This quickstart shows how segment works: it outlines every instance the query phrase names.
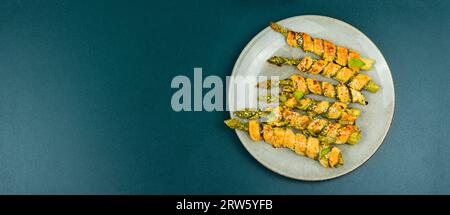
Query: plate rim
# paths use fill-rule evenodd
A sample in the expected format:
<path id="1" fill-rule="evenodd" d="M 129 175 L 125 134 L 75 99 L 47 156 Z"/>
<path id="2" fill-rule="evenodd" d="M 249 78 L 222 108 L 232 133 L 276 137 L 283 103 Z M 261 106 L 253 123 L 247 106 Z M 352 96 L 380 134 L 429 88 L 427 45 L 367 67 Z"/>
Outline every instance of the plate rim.
<path id="1" fill-rule="evenodd" d="M 376 146 L 371 152 L 369 156 L 363 160 L 360 164 L 354 166 L 346 171 L 333 175 L 321 177 L 309 178 L 298 176 L 297 177 L 290 175 L 282 170 L 272 167 L 272 166 L 256 156 L 252 152 L 243 142 L 240 135 L 238 130 L 235 131 L 241 143 L 250 155 L 262 165 L 273 172 L 288 178 L 305 181 L 322 181 L 334 179 L 345 175 L 351 172 L 364 165 L 378 150 L 384 142 L 387 135 L 389 133 L 395 111 L 395 87 L 390 67 L 383 54 L 372 40 L 366 35 L 358 29 L 350 24 L 338 19 L 331 17 L 320 15 L 301 15 L 295 16 L 276 21 L 277 23 L 294 19 L 301 18 L 309 17 L 314 18 L 327 19 L 333 22 L 345 25 L 350 28 L 361 34 L 368 39 L 368 40 L 376 49 L 380 53 L 381 57 L 386 63 L 388 71 L 388 75 L 392 85 L 392 111 L 388 119 L 388 124 L 387 129 L 383 132 L 382 139 L 381 143 Z M 257 34 L 249 41 L 241 52 L 236 61 L 234 65 L 232 70 L 231 77 L 235 76 L 236 71 L 239 65 L 242 63 L 243 57 L 263 34 L 270 30 L 269 26 L 262 30 Z M 227 99 L 230 99 L 230 93 L 231 83 L 227 90 L 228 95 Z M 233 115 L 228 106 L 231 119 Z"/>

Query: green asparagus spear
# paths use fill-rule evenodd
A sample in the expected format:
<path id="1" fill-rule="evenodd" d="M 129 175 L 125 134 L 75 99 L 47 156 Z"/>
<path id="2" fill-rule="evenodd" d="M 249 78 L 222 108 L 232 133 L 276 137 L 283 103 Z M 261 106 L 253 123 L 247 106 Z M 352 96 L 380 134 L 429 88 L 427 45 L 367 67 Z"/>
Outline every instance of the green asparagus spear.
<path id="1" fill-rule="evenodd" d="M 288 93 L 282 94 L 284 97 L 283 101 L 279 101 L 280 105 L 283 105 L 287 107 L 301 110 L 306 112 L 309 116 L 313 116 L 313 117 L 318 115 L 329 119 L 336 120 L 342 124 L 355 124 L 355 122 L 360 115 L 361 114 L 361 110 L 354 108 L 350 108 L 347 104 L 340 102 L 329 102 L 325 100 L 317 100 L 310 98 L 297 98 L 293 95 L 299 91 L 295 91 L 294 93 L 290 94 Z M 263 97 L 258 98 L 266 101 L 264 102 L 270 103 L 274 102 L 273 96 L 269 94 L 267 97 L 271 97 L 270 100 Z M 259 117 L 265 113 L 267 113 L 263 111 L 259 111 L 263 113 L 255 114 L 255 117 Z M 243 118 L 247 118 L 240 112 L 238 117 Z"/>
<path id="2" fill-rule="evenodd" d="M 246 109 L 239 111 L 237 111 L 233 112 L 234 115 L 240 118 L 251 119 L 257 119 L 263 116 L 270 114 L 270 111 L 257 110 L 253 109 L 246 108 Z"/>
<path id="3" fill-rule="evenodd" d="M 363 74 L 357 72 L 346 67 L 342 67 L 339 65 L 332 62 L 327 62 L 323 60 L 316 60 L 310 57 L 311 56 L 306 56 L 300 59 L 291 58 L 275 56 L 267 60 L 270 63 L 279 66 L 285 65 L 289 65 L 296 66 L 298 70 L 302 72 L 306 72 L 312 74 L 320 74 L 325 77 L 330 77 L 339 82 L 346 85 L 351 88 L 359 91 L 363 89 L 373 93 L 377 92 L 380 88 L 379 85 L 372 81 L 370 76 Z"/>
<path id="4" fill-rule="evenodd" d="M 286 37 L 288 36 L 288 34 L 289 30 L 286 28 L 274 22 L 270 22 L 270 26 L 272 29 Z"/>
<path id="5" fill-rule="evenodd" d="M 300 133 L 296 133 L 289 128 L 272 127 L 271 125 L 265 124 L 261 125 L 257 120 L 251 120 L 248 122 L 242 122 L 236 119 L 225 120 L 225 123 L 229 128 L 241 130 L 248 132 L 253 141 L 258 141 L 262 139 L 269 144 L 276 148 L 284 147 L 292 150 L 297 154 L 305 156 L 315 160 L 318 160 L 321 165 L 325 167 L 341 167 L 344 163 L 343 157 L 339 148 L 327 144 L 321 143 L 319 139 L 311 136 L 307 137 L 306 135 Z"/>
<path id="6" fill-rule="evenodd" d="M 337 122 L 332 122 L 329 120 L 322 118 L 314 117 L 306 115 L 293 111 L 291 108 L 278 106 L 270 111 L 263 111 L 247 109 L 234 112 L 234 115 L 238 117 L 247 119 L 252 118 L 253 120 L 257 116 L 263 121 L 272 126 L 282 127 L 287 126 L 300 130 L 314 137 L 318 137 L 320 141 L 329 144 L 356 144 L 359 140 L 361 132 L 357 126 L 353 125 L 348 125 Z M 253 113 L 259 113 L 256 115 Z"/>
<path id="7" fill-rule="evenodd" d="M 280 87 L 281 93 L 292 93 L 297 91 L 303 94 L 312 94 L 321 95 L 325 96 L 329 98 L 337 98 L 341 102 L 346 103 L 359 103 L 365 105 L 369 103 L 366 100 L 364 95 L 359 91 L 348 87 L 346 85 L 340 84 L 335 85 L 328 82 L 323 81 L 323 82 L 313 78 L 305 78 L 299 75 L 294 74 L 289 78 L 277 81 L 271 80 L 264 81 L 257 84 L 257 87 L 262 88 L 269 89 L 275 87 Z"/>
<path id="8" fill-rule="evenodd" d="M 286 43 L 290 46 L 300 48 L 307 52 L 311 52 L 319 56 L 324 60 L 328 62 L 333 61 L 342 66 L 349 66 L 352 70 L 359 71 L 360 69 L 364 70 L 368 70 L 371 68 L 375 61 L 371 59 L 367 58 L 361 57 L 357 51 L 340 46 L 338 46 L 327 40 L 322 39 L 318 38 L 312 38 L 309 34 L 302 32 L 296 32 L 288 29 L 276 23 L 272 22 L 271 21 L 270 26 L 272 29 L 286 37 Z"/>
<path id="9" fill-rule="evenodd" d="M 232 129 L 236 129 L 244 131 L 248 131 L 248 124 L 246 123 L 244 123 L 236 119 L 229 119 L 224 121 L 227 126 Z"/>

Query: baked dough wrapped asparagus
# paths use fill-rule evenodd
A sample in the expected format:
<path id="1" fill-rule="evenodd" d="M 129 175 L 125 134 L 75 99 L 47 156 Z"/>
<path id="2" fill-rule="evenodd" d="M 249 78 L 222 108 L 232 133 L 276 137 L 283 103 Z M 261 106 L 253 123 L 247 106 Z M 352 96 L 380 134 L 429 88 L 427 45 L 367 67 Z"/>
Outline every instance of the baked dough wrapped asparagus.
<path id="1" fill-rule="evenodd" d="M 245 109 L 232 113 L 237 117 L 247 119 L 259 119 L 272 126 L 281 127 L 291 127 L 310 135 L 318 138 L 322 142 L 329 144 L 357 144 L 361 137 L 361 132 L 357 126 L 353 125 L 347 125 L 337 122 L 333 122 L 324 118 L 314 117 L 308 116 L 292 110 L 291 108 L 278 106 L 264 111 L 260 110 Z"/>
<path id="2" fill-rule="evenodd" d="M 317 138 L 305 135 L 300 133 L 296 133 L 290 128 L 273 127 L 267 124 L 262 124 L 255 120 L 250 120 L 247 122 L 242 122 L 236 119 L 230 119 L 225 121 L 225 124 L 232 129 L 236 129 L 248 132 L 250 137 L 254 141 L 258 141 L 263 140 L 269 144 L 276 148 L 284 147 L 292 150 L 297 154 L 309 157 L 310 158 L 319 161 L 322 166 L 327 167 L 338 167 L 344 164 L 343 156 L 339 148 L 325 144 L 321 144 L 320 140 Z"/>
<path id="3" fill-rule="evenodd" d="M 286 37 L 286 42 L 289 46 L 293 47 L 297 47 L 302 49 L 306 52 L 311 52 L 321 57 L 324 61 L 329 62 L 333 61 L 337 64 L 343 66 L 347 66 L 351 69 L 356 71 L 363 70 L 368 70 L 374 65 L 374 60 L 368 58 L 362 57 L 360 55 L 357 51 L 341 46 L 336 45 L 332 42 L 324 39 L 316 38 L 311 37 L 309 34 L 302 32 L 296 32 L 286 28 L 276 23 L 272 22 L 271 21 L 270 26 L 273 30 L 280 33 Z"/>
<path id="4" fill-rule="evenodd" d="M 295 74 L 288 78 L 279 81 L 269 80 L 265 81 L 257 84 L 257 87 L 262 88 L 269 89 L 275 86 L 279 86 L 282 92 L 289 92 L 293 93 L 297 92 L 303 94 L 312 94 L 321 95 L 325 96 L 329 98 L 335 98 L 344 103 L 357 103 L 365 105 L 369 103 L 366 100 L 364 95 L 359 91 L 349 87 L 343 84 L 339 84 L 335 85 L 331 83 L 324 81 L 320 81 L 316 79 L 312 78 L 305 78 L 299 75 Z"/>
<path id="5" fill-rule="evenodd" d="M 351 88 L 359 91 L 363 89 L 368 91 L 374 93 L 378 91 L 380 87 L 379 85 L 372 81 L 370 76 L 357 72 L 347 67 L 338 65 L 338 64 L 332 62 L 328 62 L 324 60 L 316 60 L 309 56 L 306 56 L 300 59 L 282 57 L 278 56 L 275 56 L 267 60 L 269 63 L 280 66 L 283 65 L 289 65 L 296 66 L 298 70 L 302 72 L 306 72 L 310 74 L 321 74 L 322 76 L 330 78 L 330 77 L 339 82 L 346 85 Z"/>
<path id="6" fill-rule="evenodd" d="M 310 98 L 303 98 L 303 95 L 298 93 L 283 93 L 278 98 L 280 105 L 283 105 L 289 108 L 292 108 L 304 111 L 310 116 L 319 116 L 330 119 L 336 120 L 341 124 L 347 124 L 354 125 L 361 113 L 360 109 L 348 107 L 348 105 L 344 103 L 340 102 L 331 102 L 324 100 L 317 100 Z M 264 101 L 268 103 L 272 103 L 275 98 L 271 95 L 265 95 Z"/>

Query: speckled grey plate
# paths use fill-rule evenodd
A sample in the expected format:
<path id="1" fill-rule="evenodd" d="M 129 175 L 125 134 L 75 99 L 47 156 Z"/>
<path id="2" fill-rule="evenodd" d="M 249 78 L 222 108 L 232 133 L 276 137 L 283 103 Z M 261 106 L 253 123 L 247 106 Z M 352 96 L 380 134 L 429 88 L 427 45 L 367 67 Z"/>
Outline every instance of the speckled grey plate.
<path id="1" fill-rule="evenodd" d="M 373 42 L 355 27 L 343 22 L 329 17 L 307 15 L 288 18 L 277 23 L 297 31 L 307 32 L 313 36 L 330 40 L 337 44 L 357 50 L 362 54 L 377 61 L 371 70 L 363 72 L 372 77 L 375 82 L 379 83 L 382 87 L 379 92 L 375 94 L 364 92 L 369 103 L 368 106 L 352 105 L 362 110 L 362 114 L 357 122 L 363 134 L 360 142 L 356 145 L 340 145 L 345 161 L 344 167 L 332 169 L 323 168 L 318 162 L 296 154 L 287 149 L 276 149 L 263 142 L 252 142 L 245 132 L 237 131 L 238 136 L 244 146 L 252 156 L 267 168 L 284 176 L 296 179 L 313 181 L 330 179 L 341 176 L 354 170 L 363 164 L 375 153 L 382 143 L 389 129 L 393 115 L 395 98 L 393 82 L 389 68 L 382 54 Z M 247 77 L 258 76 L 269 76 L 278 75 L 282 78 L 286 78 L 297 71 L 294 67 L 287 66 L 279 67 L 268 64 L 266 60 L 274 55 L 293 57 L 301 57 L 307 54 L 298 48 L 292 48 L 287 45 L 283 36 L 268 27 L 253 38 L 241 53 L 233 69 L 232 77 L 241 76 Z M 233 109 L 241 98 L 242 92 L 237 92 L 233 86 L 228 88 L 228 101 L 229 111 Z M 239 81 L 246 81 L 253 87 L 257 80 L 250 79 L 239 79 Z M 256 103 L 256 93 L 246 95 L 251 96 L 250 104 Z M 235 84 L 236 80 L 231 79 L 230 86 Z M 321 76 L 312 76 L 324 80 Z"/>

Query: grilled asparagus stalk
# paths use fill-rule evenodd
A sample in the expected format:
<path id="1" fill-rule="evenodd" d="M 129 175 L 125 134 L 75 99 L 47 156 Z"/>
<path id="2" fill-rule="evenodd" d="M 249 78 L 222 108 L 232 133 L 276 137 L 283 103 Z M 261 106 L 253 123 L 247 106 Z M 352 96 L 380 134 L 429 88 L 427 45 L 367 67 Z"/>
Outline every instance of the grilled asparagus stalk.
<path id="1" fill-rule="evenodd" d="M 321 95 L 325 96 L 329 98 L 337 98 L 341 102 L 348 104 L 349 103 L 359 103 L 364 105 L 368 104 L 364 95 L 360 91 L 350 88 L 343 84 L 334 85 L 331 83 L 324 81 L 323 82 L 313 78 L 305 78 L 299 75 L 295 74 L 289 78 L 278 81 L 268 80 L 257 84 L 257 87 L 269 89 L 275 86 L 281 87 L 281 92 L 286 93 L 291 93 L 312 94 Z"/>
<path id="2" fill-rule="evenodd" d="M 353 125 L 361 114 L 361 110 L 354 108 L 348 107 L 348 105 L 344 103 L 340 102 L 329 102 L 325 100 L 317 100 L 310 98 L 302 98 L 303 95 L 299 94 L 286 93 L 281 95 L 279 99 L 280 104 L 285 106 L 289 108 L 293 108 L 301 110 L 306 112 L 310 116 L 314 117 L 318 115 L 329 119 L 336 120 L 341 124 L 348 124 Z M 253 111 L 249 110 L 245 113 L 253 116 L 257 115 L 261 115 L 267 112 L 258 110 L 257 109 L 258 113 L 250 113 Z M 266 102 L 270 103 L 274 100 L 272 95 L 267 95 L 264 99 Z M 241 118 L 247 118 L 246 116 Z"/>
<path id="3" fill-rule="evenodd" d="M 275 31 L 280 33 L 286 37 L 286 42 L 289 46 L 303 49 L 306 52 L 311 52 L 321 57 L 324 61 L 329 62 L 333 61 L 338 64 L 342 66 L 347 66 L 355 71 L 364 70 L 368 70 L 371 68 L 375 61 L 371 59 L 362 57 L 360 55 L 357 51 L 340 46 L 338 46 L 327 40 L 322 39 L 318 38 L 312 38 L 309 34 L 302 32 L 296 32 L 286 28 L 276 23 L 272 22 L 271 21 L 270 26 Z"/>
<path id="4" fill-rule="evenodd" d="M 289 108 L 279 106 L 265 111 L 246 109 L 240 111 L 236 111 L 233 113 L 236 117 L 248 119 L 260 119 L 269 125 L 279 127 L 288 126 L 304 132 L 312 136 L 317 137 L 322 142 L 329 144 L 357 144 L 361 136 L 361 132 L 357 126 L 353 125 L 345 125 L 338 122 L 332 122 L 329 120 L 323 118 L 313 117 L 296 112 Z"/>
<path id="5" fill-rule="evenodd" d="M 325 77 L 330 77 L 339 82 L 346 85 L 351 88 L 359 91 L 363 89 L 367 90 L 370 92 L 374 93 L 378 91 L 380 87 L 379 85 L 372 81 L 370 76 L 357 72 L 347 67 L 338 65 L 338 64 L 332 62 L 328 62 L 324 60 L 316 60 L 309 56 L 306 56 L 300 59 L 289 58 L 277 56 L 275 56 L 267 60 L 270 63 L 278 66 L 285 65 L 289 65 L 296 66 L 298 70 L 312 74 L 320 74 Z"/>
<path id="6" fill-rule="evenodd" d="M 299 133 L 294 133 L 291 129 L 287 128 L 273 127 L 267 124 L 261 124 L 256 120 L 251 120 L 247 122 L 242 122 L 236 119 L 225 120 L 225 124 L 232 129 L 236 129 L 248 132 L 252 141 L 258 141 L 263 140 L 274 147 L 277 148 L 283 147 L 288 148 L 300 155 L 306 156 L 312 159 L 319 161 L 322 166 L 327 167 L 340 167 L 344 162 L 342 154 L 339 148 L 320 143 L 319 139 L 312 137 L 307 137 L 306 135 Z"/>

